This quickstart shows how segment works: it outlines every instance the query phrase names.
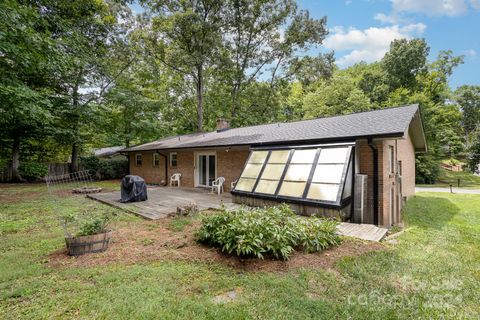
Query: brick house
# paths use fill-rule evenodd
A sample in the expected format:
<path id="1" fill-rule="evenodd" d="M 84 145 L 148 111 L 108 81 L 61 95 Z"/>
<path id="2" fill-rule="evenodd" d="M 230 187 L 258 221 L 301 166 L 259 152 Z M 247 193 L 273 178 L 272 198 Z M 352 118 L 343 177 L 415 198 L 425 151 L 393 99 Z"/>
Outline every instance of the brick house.
<path id="1" fill-rule="evenodd" d="M 130 174 L 142 176 L 147 183 L 156 184 L 168 183 L 172 173 L 181 173 L 181 187 L 209 187 L 215 178 L 225 177 L 225 191 L 232 193 L 234 202 L 260 206 L 287 203 L 299 214 L 321 214 L 327 216 L 339 216 L 345 220 L 388 226 L 400 222 L 403 203 L 415 193 L 415 153 L 427 151 L 421 116 L 417 104 L 347 115 L 284 123 L 277 123 L 239 128 L 229 128 L 228 121 L 221 119 L 217 121 L 217 130 L 213 132 L 197 133 L 171 137 L 125 149 L 129 160 Z M 232 181 L 236 186 L 230 191 Z"/>

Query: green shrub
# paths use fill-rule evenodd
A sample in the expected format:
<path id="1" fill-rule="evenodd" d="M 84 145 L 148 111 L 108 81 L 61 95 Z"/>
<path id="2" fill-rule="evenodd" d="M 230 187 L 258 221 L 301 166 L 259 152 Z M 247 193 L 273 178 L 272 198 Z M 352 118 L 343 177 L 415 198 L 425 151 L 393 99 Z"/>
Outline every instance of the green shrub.
<path id="1" fill-rule="evenodd" d="M 233 211 L 223 209 L 221 212 L 203 217 L 201 227 L 196 234 L 197 241 L 207 243 L 229 253 L 233 253 L 239 256 L 255 256 L 262 259 L 266 255 L 272 255 L 278 259 L 287 260 L 295 248 L 302 248 L 308 252 L 316 252 L 340 243 L 340 237 L 335 233 L 337 222 L 316 217 L 298 217 L 286 204 L 278 207 L 248 210 L 244 208 Z"/>
<path id="2" fill-rule="evenodd" d="M 436 181 L 440 173 L 440 169 L 439 162 L 435 160 L 432 156 L 426 155 L 423 155 L 416 157 L 416 183 L 421 184 L 434 184 Z"/>
<path id="3" fill-rule="evenodd" d="M 100 161 L 97 157 L 93 156 L 90 156 L 86 157 L 81 157 L 80 162 L 81 160 L 81 164 L 84 170 L 88 170 L 90 174 L 90 175 L 95 176 L 100 167 Z"/>
<path id="4" fill-rule="evenodd" d="M 22 178 L 26 179 L 28 181 L 36 181 L 40 180 L 45 177 L 48 173 L 48 166 L 44 164 L 35 162 L 21 162 L 21 164 L 19 168 L 19 172 Z"/>
<path id="5" fill-rule="evenodd" d="M 106 216 L 100 217 L 94 217 L 93 219 L 85 221 L 80 227 L 80 229 L 76 236 L 84 236 L 93 235 L 105 232 L 107 231 L 107 229 L 109 221 L 109 217 L 105 215 Z"/>
<path id="6" fill-rule="evenodd" d="M 88 157 L 81 158 L 82 164 L 84 169 L 89 171 L 92 176 L 101 179 L 115 179 L 122 178 L 128 174 L 128 162 L 126 159 L 122 160 L 115 160 L 111 159 L 101 160 L 93 156 Z"/>

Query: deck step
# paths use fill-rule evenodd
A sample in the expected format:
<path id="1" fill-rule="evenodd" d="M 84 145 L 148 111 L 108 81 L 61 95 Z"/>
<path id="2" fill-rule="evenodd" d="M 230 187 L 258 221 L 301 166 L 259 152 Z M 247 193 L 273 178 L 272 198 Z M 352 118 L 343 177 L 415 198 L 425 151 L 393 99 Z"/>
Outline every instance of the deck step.
<path id="1" fill-rule="evenodd" d="M 337 227 L 337 232 L 339 235 L 348 236 L 370 241 L 378 242 L 382 240 L 385 236 L 388 230 L 388 229 L 369 224 L 360 224 L 341 222 Z"/>

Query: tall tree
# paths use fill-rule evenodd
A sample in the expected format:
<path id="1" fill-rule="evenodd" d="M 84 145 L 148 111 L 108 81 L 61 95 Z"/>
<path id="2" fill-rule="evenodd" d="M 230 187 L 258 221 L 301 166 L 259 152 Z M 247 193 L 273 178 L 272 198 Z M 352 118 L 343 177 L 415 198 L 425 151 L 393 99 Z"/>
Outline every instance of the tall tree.
<path id="1" fill-rule="evenodd" d="M 45 127 L 49 125 L 52 119 L 50 98 L 52 94 L 54 67 L 59 62 L 54 43 L 50 37 L 52 30 L 48 20 L 48 12 L 43 13 L 41 5 L 35 2 L 20 2 L 7 0 L 0 7 L 0 68 L 0 132 L 3 137 L 8 137 L 11 144 L 11 168 L 13 180 L 21 180 L 19 172 L 21 143 L 28 137 L 39 136 L 45 133 Z"/>
<path id="2" fill-rule="evenodd" d="M 410 40 L 404 39 L 398 39 L 400 40 L 395 40 L 390 44 L 390 48 L 382 60 L 382 66 L 387 75 L 387 79 L 392 91 L 400 87 L 412 89 L 417 85 L 417 76 L 423 72 L 426 72 L 427 60 L 429 48 L 424 39 L 414 39 Z"/>
<path id="3" fill-rule="evenodd" d="M 230 117 L 234 120 L 237 115 L 240 96 L 247 86 L 268 71 L 270 86 L 272 90 L 278 79 L 289 73 L 291 65 L 300 66 L 298 59 L 299 52 L 312 46 L 320 45 L 327 34 L 326 25 L 326 18 L 317 19 L 311 18 L 308 11 L 299 11 L 294 0 L 268 0 L 264 1 L 252 0 L 228 0 L 226 10 L 226 27 L 228 36 L 224 38 L 229 65 L 224 80 L 228 82 L 231 88 L 231 100 Z M 317 61 L 322 60 L 323 56 L 318 57 Z M 311 61 L 305 60 L 304 65 Z"/>
<path id="4" fill-rule="evenodd" d="M 180 1 L 170 0 L 153 0 L 145 1 L 153 16 L 152 27 L 149 36 L 151 53 L 166 66 L 179 73 L 195 85 L 197 117 L 197 131 L 203 131 L 204 121 L 204 98 L 206 74 L 211 67 L 217 64 L 220 51 L 222 21 L 221 17 L 222 1 L 206 0 L 201 1 L 191 0 Z"/>
<path id="5" fill-rule="evenodd" d="M 92 0 L 81 0 L 72 2 L 56 1 L 48 1 L 51 9 L 58 17 L 56 23 L 60 26 L 53 35 L 59 41 L 65 63 L 65 67 L 61 69 L 60 74 L 63 92 L 68 101 L 62 106 L 60 116 L 61 121 L 59 124 L 62 140 L 71 145 L 71 170 L 75 172 L 78 168 L 78 158 L 82 148 L 82 144 L 91 136 L 88 125 L 92 123 L 91 119 L 95 114 L 94 103 L 105 94 L 117 75 L 108 74 L 109 62 L 113 61 L 108 57 L 112 52 L 112 47 L 115 43 L 115 36 L 118 36 L 117 23 L 118 3 Z M 128 65 L 119 70 L 120 74 Z"/>
<path id="6" fill-rule="evenodd" d="M 458 88 L 455 92 L 455 100 L 460 106 L 462 110 L 462 124 L 465 132 L 466 148 L 470 147 L 470 143 L 472 139 L 472 135 L 480 129 L 480 86 L 469 86 L 465 85 Z"/>
<path id="7" fill-rule="evenodd" d="M 317 83 L 318 88 L 314 91 L 306 94 L 304 98 L 303 107 L 306 118 L 310 118 L 343 114 L 366 111 L 370 110 L 372 106 L 368 98 L 356 85 L 353 79 L 343 76 L 338 76 L 334 75 L 332 79 L 327 81 L 323 80 Z"/>

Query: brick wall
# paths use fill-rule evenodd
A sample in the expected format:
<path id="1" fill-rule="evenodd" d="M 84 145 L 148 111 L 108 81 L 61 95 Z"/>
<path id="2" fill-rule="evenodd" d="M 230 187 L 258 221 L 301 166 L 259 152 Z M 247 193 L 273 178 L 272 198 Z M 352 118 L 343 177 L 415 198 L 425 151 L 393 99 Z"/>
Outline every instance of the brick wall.
<path id="1" fill-rule="evenodd" d="M 165 161 L 164 157 L 160 156 L 160 163 L 158 167 L 153 167 L 153 152 L 141 152 L 137 153 L 130 153 L 129 156 L 130 170 L 130 174 L 139 176 L 143 178 L 147 183 L 152 184 L 160 184 L 162 180 L 166 180 L 165 173 Z M 142 166 L 136 166 L 136 154 L 142 154 Z"/>
<path id="2" fill-rule="evenodd" d="M 402 161 L 402 191 L 403 195 L 409 198 L 415 194 L 415 150 L 409 134 L 406 139 L 398 140 L 398 150 L 397 154 L 398 156 L 398 160 Z"/>
<path id="3" fill-rule="evenodd" d="M 153 167 L 153 152 L 141 152 L 143 159 L 142 166 L 136 166 L 135 161 L 135 153 L 130 153 L 130 174 L 142 176 L 147 183 L 160 184 L 160 180 L 166 180 L 169 185 L 171 175 L 175 173 L 181 173 L 181 186 L 186 187 L 194 187 L 195 179 L 194 175 L 195 165 L 195 150 L 177 150 L 177 167 L 170 166 L 170 152 L 165 151 L 160 153 L 167 155 L 168 159 L 167 166 L 167 180 L 165 177 L 165 165 L 164 158 L 160 156 L 160 167 Z M 249 154 L 249 150 L 229 150 L 228 152 L 224 149 L 206 151 L 216 152 L 217 158 L 217 177 L 223 176 L 226 180 L 224 186 L 225 192 L 229 192 L 231 183 L 239 177 Z"/>
<path id="4" fill-rule="evenodd" d="M 400 213 L 403 205 L 402 197 L 411 197 L 415 192 L 415 156 L 413 144 L 408 134 L 404 139 L 373 141 L 377 147 L 379 160 L 379 187 L 378 201 L 379 213 L 379 225 L 390 226 L 401 221 Z M 358 140 L 356 143 L 356 148 L 359 173 L 368 175 L 367 184 L 367 210 L 373 218 L 373 164 L 372 151 L 368 144 L 367 140 Z M 393 147 L 394 161 L 393 173 L 389 173 L 389 148 Z M 398 170 L 398 161 L 401 161 L 402 171 L 402 185 L 400 194 L 397 176 Z M 391 205 L 394 209 L 394 217 L 391 216 Z M 391 190 L 393 193 L 392 201 L 390 201 L 390 194 Z M 368 220 L 367 223 L 373 223 L 373 221 Z"/>

